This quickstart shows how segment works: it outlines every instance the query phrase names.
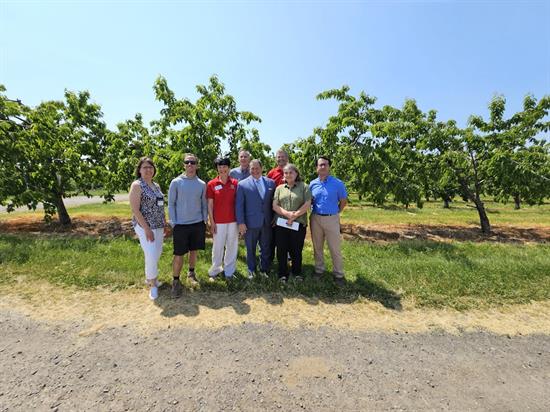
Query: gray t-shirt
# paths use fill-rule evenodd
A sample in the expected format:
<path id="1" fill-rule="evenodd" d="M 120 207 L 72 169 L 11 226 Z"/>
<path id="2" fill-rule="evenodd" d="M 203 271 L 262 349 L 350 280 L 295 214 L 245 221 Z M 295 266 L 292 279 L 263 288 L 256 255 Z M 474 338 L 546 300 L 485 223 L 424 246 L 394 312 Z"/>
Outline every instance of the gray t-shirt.
<path id="1" fill-rule="evenodd" d="M 190 224 L 197 223 L 202 221 L 206 222 L 208 214 L 207 210 L 206 191 L 206 183 L 197 177 L 197 176 L 190 178 L 183 174 L 172 180 L 169 188 L 168 199 L 169 220 L 172 227 L 178 224 Z"/>

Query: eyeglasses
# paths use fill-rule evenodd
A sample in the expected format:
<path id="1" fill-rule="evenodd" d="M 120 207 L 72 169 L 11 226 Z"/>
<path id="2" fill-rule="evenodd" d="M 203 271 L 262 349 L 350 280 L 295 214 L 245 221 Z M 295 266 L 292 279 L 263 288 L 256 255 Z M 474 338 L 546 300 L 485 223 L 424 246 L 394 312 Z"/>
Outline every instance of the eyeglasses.
<path id="1" fill-rule="evenodd" d="M 196 161 L 192 160 L 186 160 L 185 159 L 184 164 L 191 165 L 196 165 L 197 163 Z"/>

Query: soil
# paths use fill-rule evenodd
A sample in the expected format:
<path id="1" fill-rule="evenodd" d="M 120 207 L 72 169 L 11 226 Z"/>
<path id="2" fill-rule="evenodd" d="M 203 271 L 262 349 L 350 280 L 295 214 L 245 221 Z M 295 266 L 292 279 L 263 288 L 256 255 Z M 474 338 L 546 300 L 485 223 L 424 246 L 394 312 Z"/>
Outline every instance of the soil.
<path id="1" fill-rule="evenodd" d="M 484 235 L 477 226 L 424 225 L 420 224 L 411 225 L 360 225 L 343 223 L 341 229 L 344 239 L 382 243 L 418 239 L 422 240 L 445 241 L 499 242 L 506 243 L 550 243 L 550 227 L 544 226 L 523 227 L 507 226 L 494 226 L 492 235 Z M 134 236 L 134 231 L 130 219 L 81 215 L 72 219 L 72 225 L 64 226 L 55 222 L 47 223 L 36 217 L 21 217 L 4 220 L 0 220 L 0 232 L 13 233 L 17 232 L 36 233 L 53 233 L 70 236 Z"/>
<path id="2" fill-rule="evenodd" d="M 441 332 L 414 334 L 339 330 L 331 327 L 286 329 L 272 324 L 245 324 L 214 328 L 173 327 L 143 335 L 128 327 L 110 327 L 82 334 L 86 324 L 76 321 L 48 324 L 12 311 L 2 311 L 0 321 L 0 360 L 2 367 L 0 378 L 0 411 L 17 410 L 140 410 L 163 411 L 197 410 L 203 411 L 240 410 L 322 411 L 345 410 L 442 410 L 549 411 L 550 340 L 547 335 L 499 336 L 484 332 L 473 332 L 457 335 Z"/>

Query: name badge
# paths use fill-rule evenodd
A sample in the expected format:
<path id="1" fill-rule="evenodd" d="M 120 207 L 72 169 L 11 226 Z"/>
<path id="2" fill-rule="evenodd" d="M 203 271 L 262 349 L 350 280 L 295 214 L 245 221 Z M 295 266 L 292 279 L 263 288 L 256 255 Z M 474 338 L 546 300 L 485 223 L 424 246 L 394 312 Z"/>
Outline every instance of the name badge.
<path id="1" fill-rule="evenodd" d="M 156 202 L 157 206 L 164 206 L 164 198 L 162 197 L 157 197 L 157 201 Z"/>
<path id="2" fill-rule="evenodd" d="M 219 191 L 217 190 L 221 190 L 223 187 L 222 185 L 219 185 L 215 186 L 214 190 Z"/>

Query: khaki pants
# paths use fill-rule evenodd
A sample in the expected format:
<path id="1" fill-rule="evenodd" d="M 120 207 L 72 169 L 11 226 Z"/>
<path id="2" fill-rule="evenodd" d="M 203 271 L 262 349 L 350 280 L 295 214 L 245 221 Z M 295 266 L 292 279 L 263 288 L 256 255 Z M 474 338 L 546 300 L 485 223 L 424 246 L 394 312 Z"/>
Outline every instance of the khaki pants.
<path id="1" fill-rule="evenodd" d="M 334 276 L 341 278 L 344 277 L 343 261 L 341 251 L 341 245 L 340 222 L 339 215 L 325 216 L 321 216 L 316 214 L 312 214 L 310 220 L 311 235 L 313 244 L 315 265 L 315 273 L 321 273 L 325 271 L 324 255 L 323 252 L 325 239 L 327 241 L 332 260 Z"/>

